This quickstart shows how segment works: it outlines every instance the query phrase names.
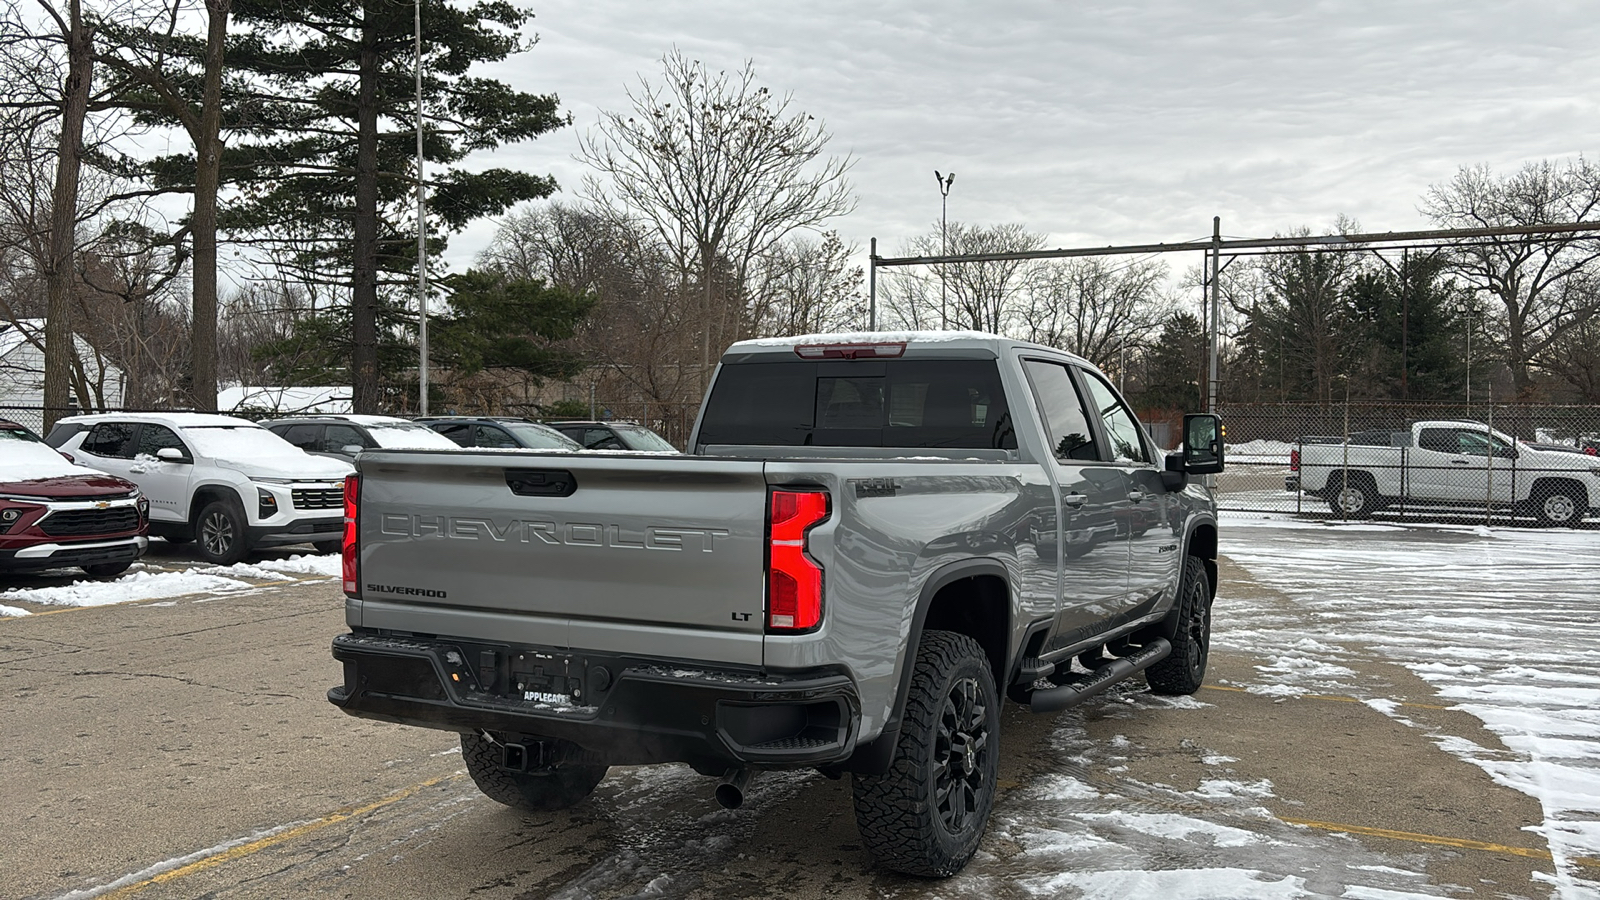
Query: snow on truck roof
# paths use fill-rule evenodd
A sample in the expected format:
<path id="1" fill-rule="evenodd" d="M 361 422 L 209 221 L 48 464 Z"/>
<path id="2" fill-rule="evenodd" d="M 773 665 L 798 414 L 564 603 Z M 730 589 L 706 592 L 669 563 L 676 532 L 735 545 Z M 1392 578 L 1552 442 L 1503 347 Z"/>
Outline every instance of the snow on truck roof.
<path id="1" fill-rule="evenodd" d="M 728 348 L 724 355 L 795 348 L 802 346 L 872 345 L 901 343 L 909 346 L 942 344 L 989 348 L 997 351 L 1005 347 L 1028 347 L 1066 355 L 1075 359 L 1083 359 L 1068 351 L 985 332 L 966 330 L 922 330 L 910 331 L 844 332 L 752 339 L 735 343 Z"/>

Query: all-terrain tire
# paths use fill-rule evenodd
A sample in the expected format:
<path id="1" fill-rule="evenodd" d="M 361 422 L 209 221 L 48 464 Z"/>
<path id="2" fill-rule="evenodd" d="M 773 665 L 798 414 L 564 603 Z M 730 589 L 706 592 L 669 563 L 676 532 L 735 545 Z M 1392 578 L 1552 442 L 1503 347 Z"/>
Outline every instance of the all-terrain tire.
<path id="1" fill-rule="evenodd" d="M 856 820 L 863 842 L 878 864 L 898 872 L 925 877 L 948 877 L 963 869 L 977 849 L 994 803 L 999 755 L 999 699 L 988 657 L 972 637 L 938 630 L 926 632 L 919 643 L 894 760 L 885 775 L 853 775 L 853 795 Z"/>
<path id="2" fill-rule="evenodd" d="M 1170 639 L 1173 647 L 1171 654 L 1145 670 L 1146 681 L 1153 693 L 1168 695 L 1190 695 L 1202 686 L 1208 660 L 1211 617 L 1211 592 L 1205 566 L 1199 558 L 1186 555 L 1180 582 L 1173 633 Z"/>
<path id="3" fill-rule="evenodd" d="M 1532 511 L 1539 524 L 1545 527 L 1580 527 L 1588 504 L 1588 495 L 1582 486 L 1565 481 L 1548 481 L 1535 484 L 1531 498 Z"/>
<path id="4" fill-rule="evenodd" d="M 524 773 L 507 770 L 501 764 L 502 746 L 474 733 L 460 733 L 462 753 L 470 775 L 482 793 L 495 801 L 520 810 L 539 812 L 566 809 L 580 802 L 590 794 L 606 775 L 608 768 L 602 765 L 559 765 L 541 772 Z"/>
<path id="5" fill-rule="evenodd" d="M 1384 505 L 1373 478 L 1368 472 L 1349 471 L 1348 476 L 1342 471 L 1330 474 L 1324 493 L 1332 511 L 1336 514 L 1347 518 L 1369 518 L 1372 512 Z"/>
<path id="6" fill-rule="evenodd" d="M 216 565 L 231 565 L 240 561 L 248 550 L 247 520 L 243 511 L 236 502 L 225 500 L 213 500 L 202 508 L 194 526 L 198 542 L 197 550 L 204 559 Z"/>
<path id="7" fill-rule="evenodd" d="M 131 567 L 132 561 L 86 565 L 82 567 L 88 575 L 98 578 L 114 577 L 121 574 Z"/>

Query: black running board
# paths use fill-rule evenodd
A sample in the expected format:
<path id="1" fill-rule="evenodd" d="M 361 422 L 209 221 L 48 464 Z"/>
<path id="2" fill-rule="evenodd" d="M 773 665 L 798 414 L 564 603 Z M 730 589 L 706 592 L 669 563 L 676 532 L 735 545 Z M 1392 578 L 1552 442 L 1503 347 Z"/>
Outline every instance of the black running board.
<path id="1" fill-rule="evenodd" d="M 1121 681 L 1166 658 L 1173 651 L 1170 642 L 1163 638 L 1156 638 L 1128 656 L 1114 659 L 1088 673 L 1074 676 L 1068 683 L 1047 689 L 1032 691 L 1029 697 L 1030 710 L 1035 713 L 1056 712 L 1079 704 Z"/>

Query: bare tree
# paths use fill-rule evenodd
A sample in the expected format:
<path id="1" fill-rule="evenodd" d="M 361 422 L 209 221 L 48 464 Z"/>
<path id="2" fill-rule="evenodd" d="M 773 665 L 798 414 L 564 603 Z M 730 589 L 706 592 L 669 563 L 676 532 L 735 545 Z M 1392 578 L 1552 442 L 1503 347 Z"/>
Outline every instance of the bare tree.
<path id="1" fill-rule="evenodd" d="M 1503 309 L 1504 345 L 1516 393 L 1524 398 L 1533 392 L 1533 374 L 1546 352 L 1569 330 L 1579 327 L 1600 313 L 1600 296 L 1572 282 L 1588 279 L 1587 270 L 1600 255 L 1600 241 L 1584 236 L 1545 236 L 1471 241 L 1458 247 L 1451 268 L 1471 286 L 1496 298 Z M 1532 162 L 1510 176 L 1495 176 L 1486 165 L 1462 168 L 1451 181 L 1430 187 L 1420 207 L 1435 223 L 1450 227 L 1516 227 L 1590 221 L 1600 215 L 1600 168 L 1581 157 L 1573 160 Z"/>
<path id="2" fill-rule="evenodd" d="M 862 267 L 849 265 L 856 248 L 845 246 L 836 232 L 828 231 L 819 240 L 798 235 L 781 242 L 764 255 L 757 270 L 753 289 L 752 316 L 756 333 L 762 336 L 787 336 L 864 328 L 866 310 L 861 290 L 864 274 Z"/>
<path id="3" fill-rule="evenodd" d="M 1118 263 L 1104 258 L 1089 257 L 1056 261 L 1037 268 L 1028 300 L 1020 312 L 1022 333 L 1027 339 L 1074 352 L 1105 369 L 1120 368 L 1123 351 L 1140 348 L 1154 335 L 1168 309 L 1161 292 L 1169 270 L 1164 262 L 1146 259 Z"/>
<path id="4" fill-rule="evenodd" d="M 794 107 L 791 95 L 778 96 L 759 84 L 751 62 L 735 73 L 712 72 L 675 50 L 664 57 L 662 84 L 645 81 L 629 91 L 630 112 L 603 112 L 600 125 L 583 137 L 579 157 L 599 175 L 586 180 L 585 195 L 620 218 L 642 220 L 670 252 L 683 287 L 695 275 L 702 298 L 698 312 L 701 386 L 709 376 L 712 348 L 743 336 L 749 324 L 742 290 L 756 261 L 787 234 L 849 212 L 854 207 L 846 176 L 851 163 L 848 157 L 823 157 L 830 138 L 821 122 Z"/>
<path id="5" fill-rule="evenodd" d="M 1038 264 L 1021 259 L 947 264 L 941 278 L 937 273 L 904 269 L 884 274 L 887 309 L 909 328 L 928 328 L 948 320 L 949 325 L 1000 334 L 1008 333 L 1015 322 L 1019 304 L 1024 302 Z M 901 254 L 907 256 L 965 255 L 1032 251 L 1043 248 L 1046 238 L 1017 223 L 988 226 L 951 222 L 942 238 L 939 228 L 908 241 Z M 948 311 L 942 289 L 948 291 Z"/>

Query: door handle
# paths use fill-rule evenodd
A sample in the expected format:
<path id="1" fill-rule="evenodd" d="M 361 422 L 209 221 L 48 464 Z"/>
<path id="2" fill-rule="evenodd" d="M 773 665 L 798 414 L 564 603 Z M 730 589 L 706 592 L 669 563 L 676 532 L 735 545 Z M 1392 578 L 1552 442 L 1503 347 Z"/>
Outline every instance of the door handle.
<path id="1" fill-rule="evenodd" d="M 1082 494 L 1072 494 L 1063 496 L 1062 501 L 1064 505 L 1076 509 L 1083 507 L 1087 500 L 1087 496 Z"/>
<path id="2" fill-rule="evenodd" d="M 1459 465 L 1464 466 L 1472 464 L 1466 460 L 1457 459 L 1453 459 L 1449 461 L 1453 465 Z"/>
<path id="3" fill-rule="evenodd" d="M 1137 490 L 1129 492 L 1128 497 L 1129 500 L 1135 503 L 1141 503 L 1145 500 L 1147 496 L 1144 492 Z"/>

